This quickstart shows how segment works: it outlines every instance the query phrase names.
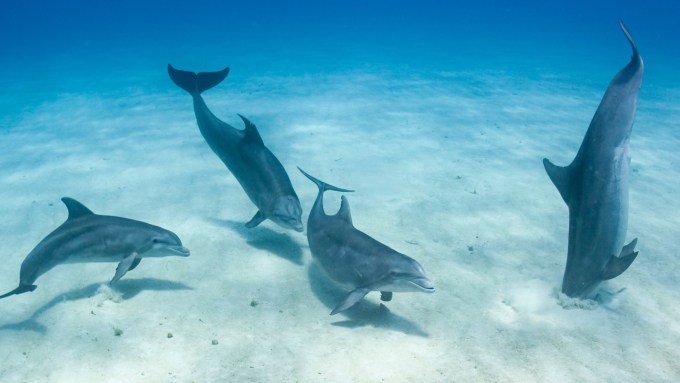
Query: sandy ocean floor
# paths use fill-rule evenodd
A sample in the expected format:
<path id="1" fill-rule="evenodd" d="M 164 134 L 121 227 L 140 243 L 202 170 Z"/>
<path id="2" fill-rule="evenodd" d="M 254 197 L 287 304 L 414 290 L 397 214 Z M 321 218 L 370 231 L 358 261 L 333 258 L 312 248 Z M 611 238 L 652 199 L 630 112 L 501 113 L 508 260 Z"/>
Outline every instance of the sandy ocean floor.
<path id="1" fill-rule="evenodd" d="M 633 136 L 628 240 L 638 236 L 639 257 L 628 271 L 605 286 L 608 298 L 599 304 L 570 301 L 558 293 L 566 259 L 568 210 L 542 168 L 542 157 L 566 166 L 573 158 L 610 77 L 580 86 L 578 79 L 546 74 L 528 77 L 500 72 L 413 72 L 362 70 L 303 75 L 248 77 L 233 75 L 203 97 L 216 115 L 238 127 L 240 112 L 256 123 L 265 142 L 286 167 L 303 205 L 305 220 L 318 190 L 296 170 L 296 165 L 330 184 L 357 190 L 348 195 L 355 226 L 388 245 L 420 261 L 437 287 L 436 294 L 398 293 L 384 306 L 374 292 L 352 309 L 332 317 L 329 312 L 345 295 L 314 266 L 305 236 L 267 222 L 251 231 L 242 226 L 256 211 L 234 178 L 207 146 L 197 129 L 189 96 L 169 82 L 162 92 L 128 88 L 108 93 L 63 93 L 3 116 L 0 143 L 0 243 L 4 243 L 0 273 L 0 293 L 16 288 L 21 260 L 43 238 L 68 216 L 60 198 L 71 195 L 97 213 L 133 218 L 174 230 L 193 254 L 188 258 L 146 259 L 112 288 L 107 283 L 115 272 L 115 263 L 61 265 L 39 279 L 37 291 L 0 300 L 0 382 L 316 382 L 677 381 L 680 377 L 680 335 L 678 225 L 680 178 L 677 127 L 680 91 L 643 86 Z M 340 193 L 328 192 L 325 199 L 327 212 L 332 213 L 339 207 Z"/>

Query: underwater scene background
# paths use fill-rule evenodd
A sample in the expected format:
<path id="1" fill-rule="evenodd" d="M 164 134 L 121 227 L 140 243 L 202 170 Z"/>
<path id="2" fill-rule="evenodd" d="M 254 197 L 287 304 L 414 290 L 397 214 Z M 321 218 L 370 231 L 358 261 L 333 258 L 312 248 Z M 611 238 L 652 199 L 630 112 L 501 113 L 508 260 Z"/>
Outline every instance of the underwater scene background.
<path id="1" fill-rule="evenodd" d="M 191 250 L 191 256 L 148 259 L 110 286 L 116 263 L 62 264 L 39 278 L 36 291 L 0 300 L 0 382 L 175 382 L 278 381 L 284 382 L 675 381 L 680 380 L 679 197 L 680 45 L 680 3 L 673 1 L 417 1 L 249 1 L 4 1 L 0 17 L 0 242 L 4 244 L 0 266 L 0 294 L 16 288 L 24 257 L 68 216 L 60 197 L 73 197 L 97 213 L 131 218 L 168 228 Z M 354 189 L 354 193 L 326 192 L 326 213 L 337 212 L 342 194 L 348 198 L 355 227 L 420 262 L 437 289 L 434 294 L 398 293 L 384 304 L 374 291 L 348 311 L 328 316 L 348 292 L 333 283 L 313 261 L 305 235 L 266 221 L 252 230 L 243 227 L 256 211 L 236 180 L 206 144 L 197 127 L 190 96 L 168 79 L 167 64 L 194 72 L 232 68 L 227 80 L 202 95 L 211 111 L 226 123 L 242 128 L 239 112 L 256 125 L 266 145 L 283 164 L 301 201 L 304 225 L 318 190 L 295 166 L 333 185 Z M 574 157 L 609 81 L 630 60 L 630 47 L 617 23 L 624 20 L 646 64 L 632 135 L 628 240 L 638 237 L 638 258 L 624 274 L 606 283 L 598 301 L 570 299 L 559 292 L 567 254 L 568 210 L 542 167 L 543 157 L 566 166 Z"/>

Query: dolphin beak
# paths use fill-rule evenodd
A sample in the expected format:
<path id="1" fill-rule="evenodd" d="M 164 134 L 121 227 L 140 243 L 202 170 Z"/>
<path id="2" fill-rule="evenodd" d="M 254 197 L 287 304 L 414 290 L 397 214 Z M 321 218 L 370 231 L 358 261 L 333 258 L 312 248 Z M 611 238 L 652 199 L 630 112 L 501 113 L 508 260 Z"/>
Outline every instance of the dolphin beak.
<path id="1" fill-rule="evenodd" d="M 166 248 L 176 255 L 186 257 L 190 255 L 190 250 L 183 246 L 180 245 L 176 246 L 169 246 Z"/>
<path id="2" fill-rule="evenodd" d="M 417 278 L 412 280 L 411 283 L 418 287 L 419 288 L 424 292 L 431 293 L 435 292 L 434 284 L 427 278 L 425 277 L 420 277 L 422 278 Z"/>

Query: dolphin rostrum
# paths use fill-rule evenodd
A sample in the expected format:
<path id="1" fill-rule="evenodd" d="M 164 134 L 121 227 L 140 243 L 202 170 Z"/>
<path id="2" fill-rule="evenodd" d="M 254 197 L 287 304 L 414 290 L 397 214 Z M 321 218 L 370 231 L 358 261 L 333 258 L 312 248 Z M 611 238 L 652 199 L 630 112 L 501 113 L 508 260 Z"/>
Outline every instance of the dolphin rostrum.
<path id="1" fill-rule="evenodd" d="M 561 292 L 570 297 L 585 299 L 596 298 L 600 282 L 617 277 L 627 269 L 638 255 L 635 249 L 637 238 L 624 246 L 627 231 L 630 153 L 630 139 L 643 72 L 643 61 L 629 32 L 621 21 L 620 25 L 632 48 L 633 53 L 630 61 L 611 81 L 590 124 L 576 157 L 568 167 L 558 167 L 545 158 L 543 164 L 549 176 L 569 208 L 569 225 L 568 254 Z"/>
<path id="2" fill-rule="evenodd" d="M 239 130 L 220 120 L 209 110 L 200 93 L 217 85 L 226 78 L 229 72 L 229 67 L 221 71 L 197 73 L 175 69 L 169 63 L 167 72 L 174 83 L 191 94 L 197 123 L 201 133 L 212 150 L 230 170 L 258 210 L 254 216 L 245 226 L 249 228 L 255 227 L 266 219 L 270 219 L 282 227 L 293 229 L 299 232 L 303 230 L 301 218 L 302 212 L 301 205 L 285 170 L 279 161 L 265 145 L 255 125 L 239 114 L 245 125 L 245 130 Z"/>
<path id="3" fill-rule="evenodd" d="M 320 266 L 331 279 L 350 291 L 345 300 L 332 310 L 332 315 L 350 308 L 371 291 L 380 291 L 382 301 L 391 301 L 392 292 L 423 292 L 432 293 L 435 289 L 421 265 L 413 259 L 390 248 L 353 227 L 348 200 L 342 195 L 340 211 L 334 215 L 326 215 L 323 206 L 323 194 L 327 189 L 342 192 L 352 192 L 352 190 L 343 189 L 324 183 L 298 168 L 301 172 L 318 186 L 319 191 L 309 217 L 307 225 L 307 235 L 311 253 Z"/>
<path id="4" fill-rule="evenodd" d="M 80 203 L 72 198 L 65 197 L 61 199 L 68 209 L 68 219 L 43 239 L 27 256 L 21 265 L 19 287 L 1 296 L 0 299 L 13 295 L 33 291 L 37 286 L 33 284 L 40 276 L 59 264 L 101 262 L 120 262 L 111 283 L 118 281 L 125 273 L 137 267 L 142 258 L 170 256 L 189 256 L 190 251 L 183 246 L 177 235 L 166 229 L 135 220 L 112 216 L 97 215 Z"/>

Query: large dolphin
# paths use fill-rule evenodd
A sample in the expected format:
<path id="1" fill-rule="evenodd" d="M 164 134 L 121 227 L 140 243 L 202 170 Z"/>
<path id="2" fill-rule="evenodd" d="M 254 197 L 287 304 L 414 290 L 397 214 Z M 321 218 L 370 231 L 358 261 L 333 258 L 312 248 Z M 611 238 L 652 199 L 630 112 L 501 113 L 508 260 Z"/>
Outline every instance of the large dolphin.
<path id="1" fill-rule="evenodd" d="M 171 255 L 189 257 L 190 251 L 184 247 L 176 234 L 163 228 L 127 218 L 94 214 L 91 210 L 72 198 L 61 198 L 68 210 L 68 217 L 66 221 L 42 240 L 27 256 L 21 265 L 19 287 L 1 296 L 0 299 L 13 295 L 33 291 L 37 286 L 33 284 L 39 277 L 59 264 L 94 262 L 120 262 L 111 283 L 118 281 L 126 272 L 135 268 L 143 258 L 169 256 Z"/>
<path id="2" fill-rule="evenodd" d="M 303 230 L 301 218 L 302 212 L 301 205 L 285 170 L 279 161 L 265 145 L 255 125 L 239 114 L 245 125 L 245 130 L 239 130 L 220 120 L 209 110 L 200 93 L 215 86 L 225 79 L 229 72 L 229 68 L 216 72 L 202 72 L 197 74 L 193 72 L 178 70 L 168 64 L 168 74 L 176 85 L 190 93 L 193 98 L 194 111 L 201 134 L 214 152 L 223 162 L 236 178 L 258 211 L 246 225 L 249 228 L 255 227 L 266 219 L 270 219 L 282 227 L 293 229 L 299 232 Z"/>
<path id="3" fill-rule="evenodd" d="M 543 160 L 545 169 L 569 208 L 569 227 L 568 254 L 562 286 L 562 292 L 570 297 L 589 299 L 596 298 L 600 283 L 616 277 L 627 269 L 638 255 L 635 249 L 637 238 L 624 246 L 627 231 L 630 153 L 630 139 L 643 72 L 643 63 L 635 43 L 622 21 L 621 27 L 633 50 L 632 59 L 611 81 L 592 120 L 578 152 L 572 163 L 566 167 L 556 166 L 547 159 Z"/>
<path id="4" fill-rule="evenodd" d="M 307 235 L 311 253 L 322 269 L 332 280 L 350 291 L 345 300 L 332 310 L 332 315 L 350 308 L 371 291 L 380 291 L 382 301 L 391 301 L 392 292 L 424 292 L 431 293 L 435 290 L 432 283 L 427 277 L 421 265 L 413 259 L 390 248 L 374 239 L 353 226 L 348 202 L 345 196 L 342 196 L 340 210 L 334 215 L 326 215 L 323 206 L 323 195 L 326 190 L 345 192 L 352 191 L 335 187 L 319 180 L 298 168 L 303 174 L 318 186 L 319 191 L 309 217 L 307 227 Z"/>

